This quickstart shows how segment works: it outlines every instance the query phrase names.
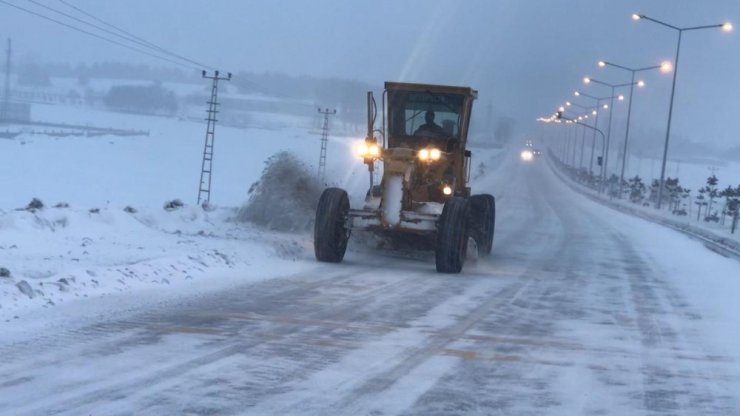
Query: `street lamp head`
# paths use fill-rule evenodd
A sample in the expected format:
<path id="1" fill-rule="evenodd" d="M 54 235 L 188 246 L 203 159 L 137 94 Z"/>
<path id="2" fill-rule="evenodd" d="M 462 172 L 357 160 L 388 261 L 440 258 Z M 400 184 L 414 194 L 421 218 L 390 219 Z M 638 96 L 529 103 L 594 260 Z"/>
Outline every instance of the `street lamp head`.
<path id="1" fill-rule="evenodd" d="M 621 95 L 621 94 L 617 97 L 619 101 L 623 101 L 625 99 L 624 95 Z"/>
<path id="2" fill-rule="evenodd" d="M 733 29 L 733 25 L 729 22 L 725 22 L 721 27 L 723 31 L 728 32 L 732 31 Z"/>
<path id="3" fill-rule="evenodd" d="M 641 88 L 645 86 L 645 82 L 643 80 L 639 80 L 636 85 Z"/>
<path id="4" fill-rule="evenodd" d="M 597 115 L 597 111 L 595 110 L 593 110 L 592 113 L 593 115 Z"/>
<path id="5" fill-rule="evenodd" d="M 566 101 L 566 106 L 570 106 L 573 104 L 569 101 Z"/>
<path id="6" fill-rule="evenodd" d="M 597 65 L 602 68 L 606 66 L 606 62 L 602 60 L 600 61 L 598 61 Z"/>
<path id="7" fill-rule="evenodd" d="M 578 116 L 578 120 L 581 121 L 579 120 L 583 120 L 583 116 Z"/>
<path id="8" fill-rule="evenodd" d="M 608 104 L 603 104 L 603 108 L 606 109 L 610 108 L 609 107 Z"/>
<path id="9" fill-rule="evenodd" d="M 672 63 L 668 61 L 663 61 L 660 66 L 660 71 L 664 73 L 668 73 L 672 71 Z"/>
<path id="10" fill-rule="evenodd" d="M 583 80 L 583 81 L 585 84 L 589 84 L 591 81 L 592 80 L 588 77 L 584 77 Z"/>
<path id="11" fill-rule="evenodd" d="M 558 110 L 561 112 L 564 112 L 565 110 L 566 109 L 562 106 L 560 106 Z"/>
<path id="12" fill-rule="evenodd" d="M 575 96 L 579 96 L 581 95 L 579 91 L 575 91 L 574 94 Z"/>
<path id="13" fill-rule="evenodd" d="M 643 17 L 639 14 L 635 13 L 631 15 L 632 19 L 636 21 L 641 19 Z"/>

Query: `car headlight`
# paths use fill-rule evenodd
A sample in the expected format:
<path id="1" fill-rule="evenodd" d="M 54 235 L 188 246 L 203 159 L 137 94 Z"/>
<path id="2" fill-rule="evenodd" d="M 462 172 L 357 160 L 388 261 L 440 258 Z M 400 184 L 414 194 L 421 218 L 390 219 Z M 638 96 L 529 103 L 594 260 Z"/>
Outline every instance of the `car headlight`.
<path id="1" fill-rule="evenodd" d="M 425 161 L 429 160 L 430 156 L 430 152 L 429 149 L 422 149 L 418 151 L 418 158 L 423 161 Z"/>
<path id="2" fill-rule="evenodd" d="M 443 194 L 447 196 L 451 195 L 453 191 L 451 187 L 448 185 L 444 185 L 444 186 L 442 189 Z"/>
<path id="3" fill-rule="evenodd" d="M 521 159 L 525 161 L 530 161 L 533 159 L 533 155 L 532 151 L 528 150 L 523 150 L 520 154 Z"/>

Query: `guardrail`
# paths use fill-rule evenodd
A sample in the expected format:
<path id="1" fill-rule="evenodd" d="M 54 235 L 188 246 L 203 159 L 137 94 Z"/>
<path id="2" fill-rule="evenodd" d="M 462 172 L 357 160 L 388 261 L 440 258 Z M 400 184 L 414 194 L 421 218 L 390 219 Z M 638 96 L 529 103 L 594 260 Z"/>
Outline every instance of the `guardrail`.
<path id="1" fill-rule="evenodd" d="M 578 183 L 569 178 L 552 163 L 551 157 L 548 153 L 547 161 L 550 168 L 561 181 L 575 191 L 593 201 L 623 213 L 631 215 L 675 230 L 703 243 L 708 248 L 726 257 L 733 258 L 740 261 L 740 242 L 722 236 L 707 230 L 678 221 L 672 220 L 659 215 L 649 213 L 635 207 L 631 207 L 617 201 L 609 200 Z"/>

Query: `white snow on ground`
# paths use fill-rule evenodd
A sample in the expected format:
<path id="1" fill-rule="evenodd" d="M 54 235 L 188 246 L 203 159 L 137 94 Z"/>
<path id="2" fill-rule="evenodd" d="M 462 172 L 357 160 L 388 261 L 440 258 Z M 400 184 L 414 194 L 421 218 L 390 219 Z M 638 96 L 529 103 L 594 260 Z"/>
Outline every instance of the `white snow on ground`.
<path id="1" fill-rule="evenodd" d="M 122 292 L 134 293 L 141 288 L 173 286 L 200 279 L 209 279 L 215 288 L 215 275 L 242 275 L 242 282 L 279 274 L 290 268 L 298 252 L 305 252 L 306 236 L 279 236 L 233 221 L 237 208 L 246 202 L 249 186 L 259 178 L 267 158 L 280 150 L 290 150 L 314 172 L 319 153 L 319 136 L 309 131 L 310 126 L 285 128 L 280 130 L 240 129 L 217 126 L 211 204 L 224 207 L 208 213 L 195 206 L 205 130 L 205 124 L 170 118 L 123 114 L 68 106 L 39 104 L 32 107 L 34 117 L 43 121 L 151 131 L 149 136 L 121 137 L 114 136 L 57 138 L 31 132 L 32 126 L 14 140 L 0 140 L 0 189 L 0 266 L 10 270 L 11 277 L 0 277 L 0 321 L 12 319 L 35 307 L 47 307 L 76 299 Z M 327 173 L 328 183 L 354 189 L 367 181 L 363 165 L 350 156 L 354 138 L 330 136 Z M 185 208 L 165 212 L 163 204 L 176 198 L 185 202 Z M 40 198 L 47 207 L 33 212 L 22 210 L 34 198 Z M 134 207 L 135 213 L 124 212 L 124 207 Z M 301 125 L 303 120 L 293 117 L 293 124 Z M 54 208 L 60 202 L 70 207 Z"/>
<path id="2" fill-rule="evenodd" d="M 95 213 L 73 208 L 48 208 L 34 212 L 13 211 L 0 215 L 0 264 L 13 274 L 8 278 L 0 278 L 0 320 L 7 321 L 37 307 L 48 307 L 80 299 L 126 292 L 133 293 L 139 289 L 193 284 L 192 281 L 207 281 L 214 289 L 221 286 L 214 276 L 226 275 L 241 276 L 242 283 L 294 269 L 293 262 L 303 254 L 305 241 L 298 237 L 272 235 L 265 237 L 262 231 L 233 221 L 234 210 L 222 209 L 207 213 L 198 207 L 185 207 L 174 211 L 153 209 L 130 213 L 117 209 L 105 209 Z"/>
<path id="3" fill-rule="evenodd" d="M 738 299 L 740 292 L 740 264 L 736 259 L 723 257 L 707 249 L 702 243 L 674 230 L 618 212 L 595 203 L 563 186 L 563 192 L 571 195 L 573 203 L 588 210 L 601 213 L 600 218 L 608 224 L 605 235 L 615 229 L 627 235 L 636 252 L 649 259 L 655 271 L 635 270 L 622 278 L 631 279 L 640 273 L 661 274 L 670 278 L 666 283 L 650 278 L 640 283 L 646 293 L 632 293 L 633 301 L 655 297 L 649 300 L 667 311 L 681 311 L 681 313 L 661 313 L 659 318 L 641 322 L 639 317 L 632 318 L 613 316 L 615 322 L 624 319 L 635 319 L 637 323 L 655 333 L 657 348 L 650 351 L 625 351 L 625 354 L 640 354 L 645 367 L 659 369 L 663 375 L 655 378 L 654 384 L 644 387 L 661 391 L 685 388 L 672 386 L 662 379 L 690 377 L 705 374 L 706 382 L 700 387 L 705 391 L 711 391 L 715 397 L 738 398 L 738 382 L 737 375 L 740 371 L 740 333 L 737 329 Z M 618 346 L 622 334 L 605 331 L 603 326 L 591 326 L 580 323 L 569 330 L 576 334 L 588 334 L 594 344 L 606 349 Z M 564 380 L 563 385 L 570 389 L 575 385 L 582 384 L 585 392 L 583 402 L 593 400 L 589 395 L 600 397 L 598 392 L 591 392 L 586 372 L 579 372 Z M 691 371 L 674 370 L 676 357 L 671 354 L 677 354 L 678 359 L 698 362 Z M 681 333 L 669 332 L 666 328 L 682 328 Z M 616 402 L 607 407 L 618 410 L 621 404 Z M 713 369 L 709 374 L 702 367 Z M 635 377 L 634 383 L 644 382 Z M 708 360 L 707 364 L 698 364 L 703 360 Z"/>
<path id="4" fill-rule="evenodd" d="M 196 203 L 206 124 L 170 118 L 124 114 L 55 105 L 34 105 L 32 111 L 35 118 L 47 121 L 151 131 L 149 136 L 131 137 L 102 136 L 57 138 L 27 133 L 12 140 L 0 140 L 0 154 L 4 155 L 0 170 L 0 209 L 24 207 L 34 196 L 49 204 L 65 202 L 73 206 L 88 208 L 110 206 L 159 206 L 169 199 L 179 198 L 188 203 Z M 320 136 L 309 133 L 309 127 L 289 127 L 281 130 L 239 129 L 217 125 L 214 149 L 214 169 L 211 200 L 214 204 L 224 206 L 239 206 L 246 200 L 248 187 L 259 177 L 267 157 L 281 150 L 291 150 L 314 171 L 318 161 Z M 352 143 L 347 137 L 331 136 L 327 157 L 329 164 L 326 176 L 339 183 L 351 180 L 362 172 L 362 165 L 348 157 Z M 344 169 L 347 163 L 356 169 Z M 362 175 L 362 184 L 367 179 Z"/>
<path id="5" fill-rule="evenodd" d="M 573 186 L 577 187 L 580 191 L 588 194 L 593 198 L 601 199 L 606 204 L 624 208 L 629 211 L 635 211 L 641 213 L 650 218 L 655 218 L 658 222 L 666 220 L 672 223 L 688 229 L 693 229 L 702 231 L 714 240 L 724 241 L 740 243 L 740 226 L 736 227 L 735 233 L 731 232 L 732 217 L 726 216 L 724 222 L 707 222 L 702 219 L 697 219 L 696 206 L 693 212 L 689 210 L 689 215 L 675 215 L 665 207 L 659 210 L 654 208 L 650 203 L 641 204 L 615 198 L 606 195 L 606 193 L 599 193 L 597 190 L 589 188 L 578 182 L 570 179 L 566 173 L 562 173 L 563 177 Z M 721 211 L 724 204 L 724 198 L 717 198 L 712 211 Z M 704 217 L 704 211 L 702 211 L 702 217 Z"/>
<path id="6" fill-rule="evenodd" d="M 740 230 L 733 235 L 730 232 L 732 219 L 728 215 L 723 222 L 708 222 L 703 219 L 706 215 L 707 207 L 702 207 L 701 218 L 697 219 L 697 207 L 694 202 L 699 193 L 697 191 L 707 185 L 707 180 L 712 174 L 716 175 L 719 181 L 716 190 L 721 191 L 729 186 L 734 187 L 740 186 L 740 163 L 713 159 L 689 161 L 667 160 L 665 178 L 679 178 L 679 183 L 682 187 L 691 189 L 691 197 L 680 205 L 689 213 L 685 216 L 672 215 L 668 210 L 657 211 L 651 207 L 647 207 L 643 210 L 653 215 L 660 215 L 673 220 L 709 231 L 725 238 L 730 238 L 740 241 Z M 638 175 L 647 189 L 646 194 L 647 198 L 652 181 L 660 179 L 660 174 L 662 159 L 643 157 L 631 155 L 626 166 L 624 175 L 625 181 Z M 718 197 L 714 200 L 712 211 L 717 213 L 721 218 L 726 199 Z M 610 159 L 609 174 L 620 174 L 621 160 L 614 160 Z M 588 168 L 588 156 L 591 149 L 587 147 L 585 153 L 584 166 Z M 643 209 L 639 204 L 627 203 L 626 205 L 633 209 Z M 576 156 L 576 165 L 580 167 L 580 159 Z M 597 147 L 597 154 L 601 151 Z"/>
<path id="7" fill-rule="evenodd" d="M 740 268 L 736 259 L 726 258 L 712 253 L 700 242 L 658 224 L 640 220 L 603 206 L 604 212 L 603 218 L 609 221 L 615 229 L 627 230 L 641 253 L 648 253 L 655 262 L 663 267 L 663 272 L 673 277 L 673 282 L 677 287 L 677 291 L 688 298 L 688 304 L 695 306 L 704 313 L 704 318 L 713 321 L 711 326 L 696 324 L 696 330 L 706 331 L 707 339 L 713 340 L 712 345 L 722 347 L 716 352 L 720 355 L 730 354 L 740 350 L 740 332 L 736 331 L 737 297 L 740 292 Z M 559 177 L 578 189 L 594 197 L 643 212 L 654 217 L 663 218 L 700 228 L 719 239 L 730 239 L 740 242 L 740 230 L 731 235 L 726 228 L 700 221 L 695 221 L 690 217 L 681 217 L 675 216 L 664 210 L 658 210 L 604 196 L 568 179 L 563 173 Z M 574 200 L 590 205 L 591 201 L 569 189 Z M 695 180 L 701 175 L 702 169 L 698 166 L 689 166 L 687 170 L 693 172 Z M 686 320 L 700 320 L 699 316 L 686 316 Z M 557 169 L 552 164 L 550 169 Z"/>

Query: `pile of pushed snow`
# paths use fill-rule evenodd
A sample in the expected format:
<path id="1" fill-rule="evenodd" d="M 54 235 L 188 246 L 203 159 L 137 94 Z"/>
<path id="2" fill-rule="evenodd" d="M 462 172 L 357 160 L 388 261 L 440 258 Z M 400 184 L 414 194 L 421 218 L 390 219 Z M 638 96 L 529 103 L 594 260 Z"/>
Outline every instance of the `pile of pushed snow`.
<path id="1" fill-rule="evenodd" d="M 249 190 L 250 198 L 246 205 L 241 208 L 237 216 L 240 221 L 246 221 L 275 230 L 296 232 L 309 230 L 313 222 L 318 201 L 322 188 L 319 182 L 295 156 L 288 152 L 282 151 L 270 157 L 265 163 L 266 165 L 259 180 L 252 185 Z"/>

